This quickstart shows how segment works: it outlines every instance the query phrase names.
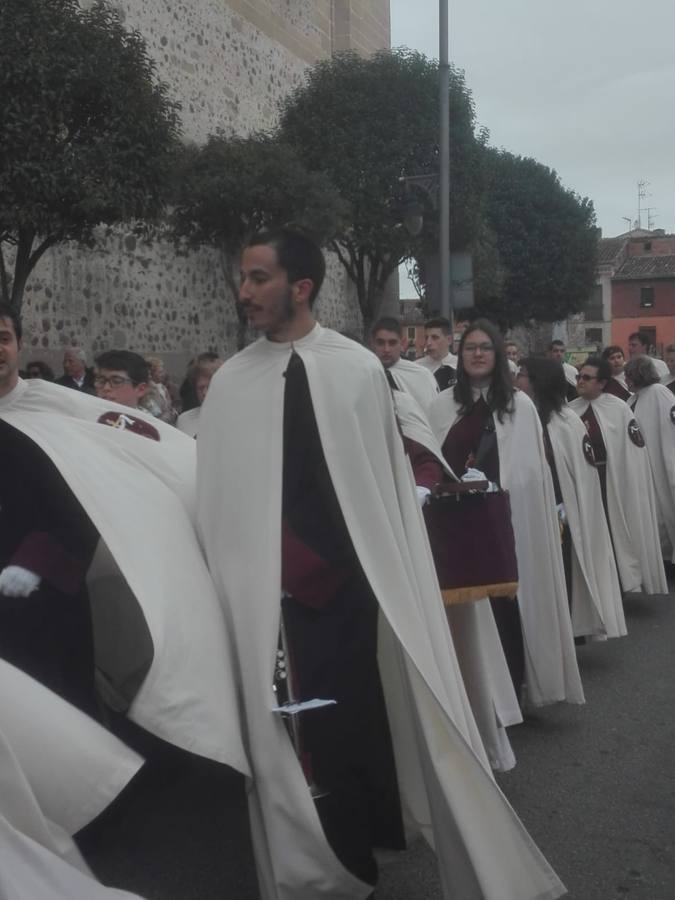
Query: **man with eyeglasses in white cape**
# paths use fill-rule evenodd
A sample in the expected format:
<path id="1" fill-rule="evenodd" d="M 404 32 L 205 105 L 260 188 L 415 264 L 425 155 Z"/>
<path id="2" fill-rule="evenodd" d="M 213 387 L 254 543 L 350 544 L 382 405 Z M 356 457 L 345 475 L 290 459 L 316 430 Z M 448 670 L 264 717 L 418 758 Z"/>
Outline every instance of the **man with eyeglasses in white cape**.
<path id="1" fill-rule="evenodd" d="M 210 570 L 230 621 L 239 663 L 239 681 L 253 775 L 248 804 L 262 900 L 355 900 L 371 897 L 377 877 L 372 841 L 403 844 L 403 809 L 408 829 L 421 832 L 436 849 L 445 900 L 533 900 L 560 896 L 565 890 L 494 783 L 459 675 L 417 498 L 382 366 L 369 351 L 316 323 L 311 309 L 326 271 L 320 248 L 305 235 L 287 229 L 255 236 L 242 254 L 240 301 L 251 325 L 265 336 L 226 362 L 215 375 L 203 409 L 198 446 L 198 521 Z M 289 735 L 275 695 L 275 665 L 280 652 L 296 686 L 295 702 L 321 701 L 326 706 L 300 712 Z"/>

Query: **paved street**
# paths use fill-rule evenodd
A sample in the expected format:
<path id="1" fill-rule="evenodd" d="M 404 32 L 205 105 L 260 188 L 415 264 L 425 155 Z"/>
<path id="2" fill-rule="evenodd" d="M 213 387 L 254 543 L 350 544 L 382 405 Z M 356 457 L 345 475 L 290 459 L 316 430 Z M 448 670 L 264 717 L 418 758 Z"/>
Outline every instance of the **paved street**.
<path id="1" fill-rule="evenodd" d="M 499 777 L 500 785 L 569 889 L 571 900 L 675 900 L 675 596 L 667 598 L 637 598 L 626 603 L 629 638 L 581 647 L 578 651 L 587 700 L 586 707 L 561 706 L 543 711 L 510 732 L 519 765 L 513 772 Z M 136 891 L 149 900 L 257 900 L 245 815 L 245 804 L 240 780 L 214 766 L 199 763 L 138 794 L 112 833 L 88 855 L 101 880 Z M 433 856 L 421 842 L 401 859 L 384 866 L 378 896 L 384 900 L 433 900 L 440 897 Z"/>

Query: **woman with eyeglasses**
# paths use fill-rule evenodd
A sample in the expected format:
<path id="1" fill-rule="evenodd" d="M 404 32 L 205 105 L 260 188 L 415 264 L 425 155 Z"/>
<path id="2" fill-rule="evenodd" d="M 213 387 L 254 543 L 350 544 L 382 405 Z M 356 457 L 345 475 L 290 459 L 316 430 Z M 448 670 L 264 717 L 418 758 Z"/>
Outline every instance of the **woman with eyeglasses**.
<path id="1" fill-rule="evenodd" d="M 517 386 L 531 398 L 537 408 L 542 425 L 546 458 L 550 466 L 559 513 L 566 580 L 575 637 L 599 636 L 618 637 L 626 634 L 626 629 L 616 565 L 607 524 L 602 508 L 602 497 L 590 440 L 578 415 L 567 408 L 566 397 L 568 384 L 559 364 L 552 360 L 531 357 L 521 360 Z"/>
<path id="2" fill-rule="evenodd" d="M 629 402 L 644 437 L 655 486 L 655 493 L 661 530 L 661 545 L 663 558 L 670 563 L 675 563 L 675 396 L 661 381 L 651 359 L 645 355 L 630 360 L 626 367 L 626 378 L 634 394 Z"/>
<path id="3" fill-rule="evenodd" d="M 431 407 L 431 423 L 449 465 L 459 476 L 470 468 L 476 468 L 509 492 L 518 566 L 519 585 L 517 599 L 494 599 L 493 609 L 517 694 L 524 683 L 527 701 L 536 706 L 562 701 L 581 703 L 585 701 L 576 658 L 567 598 L 552 480 L 545 456 L 540 421 L 532 401 L 512 384 L 501 334 L 491 322 L 481 318 L 470 325 L 464 333 L 459 345 L 457 381 L 453 388 L 440 394 Z"/>
<path id="4" fill-rule="evenodd" d="M 623 592 L 668 593 L 660 546 L 656 501 L 647 452 L 641 431 L 628 404 L 604 391 L 612 370 L 609 361 L 593 355 L 584 362 L 578 377 L 578 397 L 569 406 L 582 419 L 591 442 L 600 479 L 603 502 L 613 543 L 621 585 Z"/>

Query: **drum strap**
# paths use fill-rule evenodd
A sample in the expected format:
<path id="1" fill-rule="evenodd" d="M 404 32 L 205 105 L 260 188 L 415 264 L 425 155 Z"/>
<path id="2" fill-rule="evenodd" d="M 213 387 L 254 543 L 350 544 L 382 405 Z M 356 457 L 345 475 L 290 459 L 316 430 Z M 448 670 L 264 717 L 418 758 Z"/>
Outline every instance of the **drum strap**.
<path id="1" fill-rule="evenodd" d="M 497 438 L 495 425 L 492 413 L 491 412 L 487 415 L 480 439 L 475 455 L 474 467 L 480 470 L 483 462 L 492 452 L 496 445 Z"/>

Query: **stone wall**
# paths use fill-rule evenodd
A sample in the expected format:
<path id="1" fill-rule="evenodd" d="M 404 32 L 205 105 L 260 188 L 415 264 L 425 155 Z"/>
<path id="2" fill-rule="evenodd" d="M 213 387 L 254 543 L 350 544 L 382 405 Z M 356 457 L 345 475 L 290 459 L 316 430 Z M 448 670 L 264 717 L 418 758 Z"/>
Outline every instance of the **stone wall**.
<path id="1" fill-rule="evenodd" d="M 184 139 L 201 142 L 218 129 L 241 135 L 275 126 L 280 98 L 300 82 L 307 65 L 347 46 L 366 53 L 389 45 L 389 0 L 137 0 L 114 0 L 128 27 L 140 30 L 157 65 L 157 73 L 180 104 Z M 93 353 L 116 346 L 161 355 L 175 372 L 193 353 L 210 347 L 227 354 L 235 351 L 236 318 L 232 298 L 226 288 L 217 252 L 206 248 L 188 255 L 177 254 L 172 244 L 164 242 L 143 243 L 124 230 L 102 229 L 97 248 L 90 250 L 71 245 L 48 251 L 27 285 L 24 310 L 25 358 L 31 355 L 54 363 L 65 345 L 75 344 Z M 336 261 L 329 259 L 329 275 L 317 308 L 323 323 L 344 330 L 359 330 L 360 318 L 353 289 Z"/>

